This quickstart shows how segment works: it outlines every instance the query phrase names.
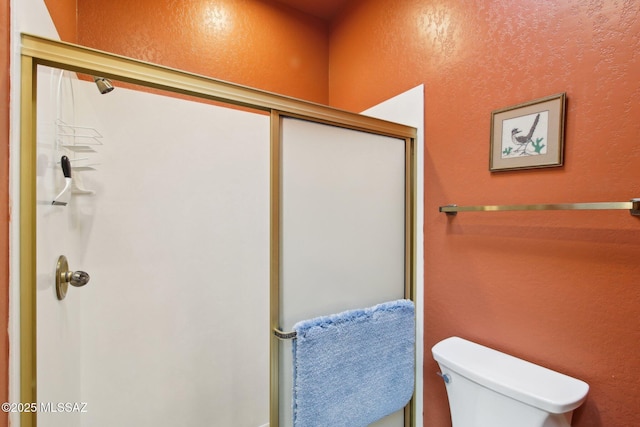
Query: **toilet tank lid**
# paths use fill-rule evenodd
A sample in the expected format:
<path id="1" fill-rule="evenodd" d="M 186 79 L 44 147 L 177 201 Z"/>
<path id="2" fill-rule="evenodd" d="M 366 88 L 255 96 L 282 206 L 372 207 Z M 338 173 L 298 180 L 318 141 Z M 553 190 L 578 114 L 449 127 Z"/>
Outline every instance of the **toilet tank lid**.
<path id="1" fill-rule="evenodd" d="M 498 351 L 457 337 L 450 337 L 436 344 L 432 349 L 434 359 L 442 365 L 459 374 L 481 385 L 522 402 L 549 412 L 559 414 L 571 411 L 580 406 L 586 398 L 589 386 L 583 381 Z"/>

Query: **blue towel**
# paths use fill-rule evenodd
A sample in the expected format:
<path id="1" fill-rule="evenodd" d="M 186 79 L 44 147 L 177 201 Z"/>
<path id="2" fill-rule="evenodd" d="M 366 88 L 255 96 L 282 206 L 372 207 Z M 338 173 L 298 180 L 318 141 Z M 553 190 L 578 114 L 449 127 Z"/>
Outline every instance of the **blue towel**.
<path id="1" fill-rule="evenodd" d="M 370 308 L 349 311 L 299 322 L 292 328 L 298 333 L 293 343 L 294 378 L 293 383 L 293 407 L 294 427 L 364 427 L 403 408 L 410 400 L 414 390 L 415 364 L 415 312 L 413 302 L 405 299 L 380 304 Z"/>

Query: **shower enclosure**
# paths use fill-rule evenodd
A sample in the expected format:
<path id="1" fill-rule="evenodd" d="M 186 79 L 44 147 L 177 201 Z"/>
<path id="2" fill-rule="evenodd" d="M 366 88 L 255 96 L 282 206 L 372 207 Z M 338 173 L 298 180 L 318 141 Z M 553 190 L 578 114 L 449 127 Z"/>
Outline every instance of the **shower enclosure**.
<path id="1" fill-rule="evenodd" d="M 290 348 L 274 336 L 273 328 L 288 329 L 296 320 L 415 295 L 415 129 L 58 42 L 23 35 L 21 190 L 21 401 L 42 404 L 39 413 L 22 413 L 21 426 L 185 425 L 290 426 Z M 64 300 L 55 296 L 56 264 L 60 255 L 66 256 L 71 270 L 85 270 L 91 277 L 86 287 L 70 287 Z M 375 425 L 390 427 L 413 425 L 412 405 Z M 71 160 L 71 185 L 62 205 L 52 203 L 65 184 L 61 162 L 63 154 Z M 101 95 L 90 75 L 110 77 L 117 89 Z"/>

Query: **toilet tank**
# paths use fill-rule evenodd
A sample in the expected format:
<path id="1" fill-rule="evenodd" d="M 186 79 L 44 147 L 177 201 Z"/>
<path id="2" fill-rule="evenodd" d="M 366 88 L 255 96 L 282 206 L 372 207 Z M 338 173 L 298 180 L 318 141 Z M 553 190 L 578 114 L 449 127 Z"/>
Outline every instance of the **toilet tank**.
<path id="1" fill-rule="evenodd" d="M 453 427 L 570 427 L 573 410 L 581 405 L 586 398 L 589 387 L 585 382 L 495 350 L 457 337 L 450 337 L 436 344 L 432 349 L 434 359 L 438 362 L 447 390 Z"/>

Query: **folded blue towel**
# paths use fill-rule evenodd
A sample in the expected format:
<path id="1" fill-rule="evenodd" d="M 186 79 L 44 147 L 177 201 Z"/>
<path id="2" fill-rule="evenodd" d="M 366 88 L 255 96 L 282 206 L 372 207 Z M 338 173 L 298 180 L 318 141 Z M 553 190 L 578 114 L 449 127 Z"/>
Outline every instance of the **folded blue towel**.
<path id="1" fill-rule="evenodd" d="M 294 427 L 364 427 L 403 408 L 410 400 L 414 390 L 415 354 L 415 311 L 413 302 L 405 299 L 380 304 L 370 308 L 349 311 L 299 322 L 292 328 L 298 333 L 293 343 L 294 378 L 293 383 L 293 407 Z"/>

